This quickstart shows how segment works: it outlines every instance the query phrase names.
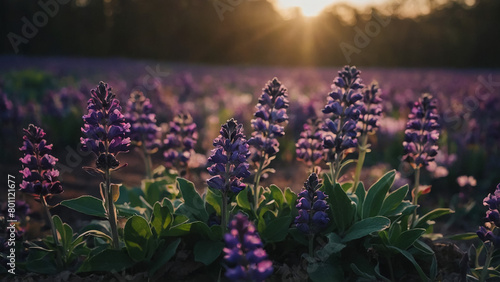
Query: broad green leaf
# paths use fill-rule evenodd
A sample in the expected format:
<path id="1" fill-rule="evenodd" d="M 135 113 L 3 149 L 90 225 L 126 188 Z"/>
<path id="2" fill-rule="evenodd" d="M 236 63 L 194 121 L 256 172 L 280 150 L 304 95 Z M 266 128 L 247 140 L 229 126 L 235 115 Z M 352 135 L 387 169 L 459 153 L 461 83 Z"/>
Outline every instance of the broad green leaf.
<path id="1" fill-rule="evenodd" d="M 423 253 L 427 255 L 433 255 L 434 253 L 434 252 L 431 247 L 430 247 L 426 244 L 420 240 L 416 240 L 413 245 L 414 247 Z"/>
<path id="2" fill-rule="evenodd" d="M 326 281 L 324 282 L 337 281 L 344 281 L 344 274 L 342 269 L 339 263 L 317 262 L 312 262 L 308 264 L 307 271 L 311 280 L 315 282 L 321 282 Z"/>
<path id="3" fill-rule="evenodd" d="M 322 248 L 316 252 L 316 256 L 322 261 L 326 261 L 331 255 L 340 253 L 340 251 L 346 247 L 346 245 L 341 243 L 341 238 L 336 234 L 332 232 L 327 235 L 328 241 L 328 243 Z"/>
<path id="4" fill-rule="evenodd" d="M 246 211 L 250 211 L 252 208 L 249 199 L 249 186 L 247 186 L 247 187 L 238 193 L 236 197 L 236 200 L 239 207 Z M 219 214 L 221 208 L 222 207 L 218 206 Z M 221 202 L 222 204 L 222 199 Z"/>
<path id="5" fill-rule="evenodd" d="M 264 241 L 268 243 L 273 242 L 278 242 L 284 240 L 287 234 L 288 234 L 288 230 L 291 224 L 292 220 L 291 216 L 282 216 L 284 217 L 279 217 L 272 220 L 266 223 L 266 228 L 261 232 L 261 236 Z"/>
<path id="6" fill-rule="evenodd" d="M 350 264 L 351 268 L 356 275 L 362 278 L 366 279 L 370 281 L 375 281 L 377 280 L 375 276 L 362 271 L 353 263 Z"/>
<path id="7" fill-rule="evenodd" d="M 189 218 L 183 215 L 174 215 L 174 219 L 171 225 L 171 228 L 167 231 L 165 235 L 174 237 L 177 236 L 183 236 L 189 233 L 191 229 L 192 223 L 187 223 L 189 222 Z"/>
<path id="8" fill-rule="evenodd" d="M 101 200 L 92 196 L 82 196 L 77 198 L 63 201 L 60 204 L 67 207 L 87 215 L 96 216 L 104 218 L 106 217 L 106 213 L 103 204 Z"/>
<path id="9" fill-rule="evenodd" d="M 158 269 L 159 270 L 162 267 L 174 256 L 179 244 L 181 240 L 182 239 L 178 238 L 177 239 L 168 245 L 165 250 L 155 257 L 155 258 L 152 262 L 149 271 L 150 275 L 154 275 Z"/>
<path id="10" fill-rule="evenodd" d="M 471 232 L 469 233 L 464 233 L 450 236 L 448 239 L 455 240 L 471 240 L 479 238 L 475 232 Z"/>
<path id="11" fill-rule="evenodd" d="M 60 271 L 55 263 L 55 257 L 51 254 L 49 253 L 47 254 L 41 258 L 33 260 L 27 260 L 26 264 L 26 268 L 29 272 L 41 274 L 55 274 L 59 272 L 61 272 Z"/>
<path id="12" fill-rule="evenodd" d="M 415 226 L 415 228 L 424 228 L 426 229 L 429 225 L 428 221 L 430 221 L 434 219 L 442 216 L 448 214 L 454 213 L 454 211 L 450 209 L 446 208 L 438 208 L 429 212 L 420 218 L 418 220 Z"/>
<path id="13" fill-rule="evenodd" d="M 375 183 L 370 187 L 366 195 L 363 205 L 362 213 L 361 217 L 364 218 L 362 219 L 374 216 L 379 215 L 379 213 L 386 195 L 391 187 L 395 177 L 395 170 L 391 170 L 383 176 Z"/>
<path id="14" fill-rule="evenodd" d="M 418 264 L 413 256 L 410 252 L 403 250 L 393 246 L 387 246 L 388 248 L 398 252 L 402 254 L 404 256 L 413 264 L 419 275 L 421 281 L 432 281 L 426 275 L 423 271 L 419 264 Z"/>
<path id="15" fill-rule="evenodd" d="M 141 261 L 145 259 L 148 254 L 149 250 L 147 248 L 149 245 L 149 240 L 152 239 L 152 232 L 147 221 L 142 216 L 134 216 L 130 217 L 126 223 L 124 230 L 124 239 L 127 251 L 130 257 L 135 261 Z"/>
<path id="16" fill-rule="evenodd" d="M 341 186 L 343 190 L 347 193 L 352 187 L 354 184 L 351 182 L 344 182 L 346 183 L 342 183 Z"/>
<path id="17" fill-rule="evenodd" d="M 105 250 L 86 260 L 84 262 L 77 272 L 77 273 L 86 272 L 94 272 L 98 271 L 113 272 L 118 272 L 133 265 L 134 261 L 128 254 L 125 250 L 121 250 L 105 249 Z"/>
<path id="18" fill-rule="evenodd" d="M 397 237 L 395 239 L 392 243 L 392 245 L 400 249 L 405 250 L 415 243 L 415 241 L 419 239 L 425 232 L 425 229 L 421 228 L 416 228 L 404 231 Z"/>
<path id="19" fill-rule="evenodd" d="M 404 185 L 391 193 L 386 197 L 381 208 L 380 213 L 381 215 L 385 215 L 389 212 L 397 208 L 402 202 L 408 193 L 409 187 L 408 185 Z"/>
<path id="20" fill-rule="evenodd" d="M 219 241 L 202 240 L 197 242 L 196 243 L 193 250 L 194 256 L 195 261 L 204 263 L 205 265 L 209 265 L 217 259 L 220 255 L 225 245 L 223 242 Z"/>
<path id="21" fill-rule="evenodd" d="M 295 228 L 290 228 L 289 230 L 289 234 L 292 236 L 295 241 L 305 246 L 308 246 L 308 239 L 304 233 Z"/>
<path id="22" fill-rule="evenodd" d="M 206 202 L 212 206 L 218 215 L 222 214 L 221 213 L 222 200 L 222 196 L 219 191 L 220 190 L 207 189 L 206 195 L 205 198 Z M 242 193 L 240 191 L 240 193 L 238 195 Z"/>
<path id="23" fill-rule="evenodd" d="M 275 200 L 278 205 L 279 208 L 282 208 L 283 204 L 285 201 L 285 199 L 283 193 L 279 187 L 273 184 L 269 186 L 269 188 L 271 193 L 271 197 Z"/>
<path id="24" fill-rule="evenodd" d="M 330 207 L 332 217 L 335 224 L 338 228 L 340 233 L 342 233 L 350 227 L 352 223 L 355 212 L 355 205 L 350 199 L 345 192 L 338 183 L 334 187 L 330 186 L 325 186 L 325 192 L 328 196 L 327 200 Z"/>
<path id="25" fill-rule="evenodd" d="M 117 212 L 118 216 L 122 216 L 123 217 L 128 218 L 132 216 L 137 215 L 145 216 L 146 214 L 146 209 L 138 206 L 134 207 L 130 205 L 127 203 L 123 204 L 121 204 L 115 205 Z"/>
<path id="26" fill-rule="evenodd" d="M 364 202 L 366 195 L 366 193 L 363 182 L 359 182 L 358 186 L 356 189 L 355 193 L 358 199 L 357 210 L 358 215 L 361 217 L 362 210 Z"/>
<path id="27" fill-rule="evenodd" d="M 162 237 L 165 236 L 165 232 L 169 229 L 170 225 L 173 220 L 173 217 L 170 211 L 169 207 L 162 207 L 158 201 L 154 206 L 152 219 L 151 222 L 152 227 L 154 228 L 158 237 Z"/>
<path id="28" fill-rule="evenodd" d="M 155 202 L 160 200 L 167 196 L 167 187 L 168 183 L 165 179 L 161 178 L 160 179 L 156 179 L 150 180 L 147 179 L 143 180 L 142 185 L 144 192 L 144 197 L 151 206 L 153 206 Z"/>
<path id="29" fill-rule="evenodd" d="M 193 216 L 195 220 L 200 220 L 207 223 L 209 216 L 205 208 L 205 204 L 203 200 L 195 189 L 194 184 L 191 182 L 183 178 L 177 178 L 178 187 L 182 194 L 184 201 L 184 205 L 178 207 L 179 213 L 183 214 L 189 217 Z"/>
<path id="30" fill-rule="evenodd" d="M 291 206 L 295 206 L 297 198 L 297 194 L 294 192 L 288 187 L 284 190 L 284 196 L 287 203 L 287 204 Z"/>
<path id="31" fill-rule="evenodd" d="M 390 226 L 390 221 L 388 218 L 380 216 L 374 216 L 376 217 L 371 217 L 357 222 L 352 225 L 346 233 L 342 241 L 343 243 L 351 241 L 368 235 L 373 232 L 382 231 Z"/>

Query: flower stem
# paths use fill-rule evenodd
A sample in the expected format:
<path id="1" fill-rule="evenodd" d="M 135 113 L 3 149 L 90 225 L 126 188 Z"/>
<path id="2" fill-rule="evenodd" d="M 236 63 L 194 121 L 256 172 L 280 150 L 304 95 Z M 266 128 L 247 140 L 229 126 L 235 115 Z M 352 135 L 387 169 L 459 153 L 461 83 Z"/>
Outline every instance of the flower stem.
<path id="1" fill-rule="evenodd" d="M 227 192 L 223 191 L 222 195 L 222 199 L 221 216 L 221 221 L 222 231 L 224 235 L 227 231 Z"/>
<path id="2" fill-rule="evenodd" d="M 314 234 L 309 234 L 309 246 L 308 244 L 309 250 L 309 256 L 312 258 L 314 255 Z"/>
<path id="3" fill-rule="evenodd" d="M 352 190 L 353 194 L 355 192 L 360 181 L 360 176 L 364 163 L 367 150 L 366 145 L 367 147 L 367 137 L 368 137 L 365 133 L 361 138 L 361 143 L 359 146 L 359 152 L 358 159 L 355 172 L 354 183 Z"/>
<path id="4" fill-rule="evenodd" d="M 420 182 L 420 167 L 418 166 L 415 170 L 415 182 L 413 192 L 413 200 L 412 204 L 416 206 L 418 205 L 419 190 Z M 413 214 L 412 225 L 413 227 L 416 223 L 417 221 L 417 209 L 416 207 Z"/>
<path id="5" fill-rule="evenodd" d="M 146 174 L 147 179 L 152 179 L 152 163 L 151 156 L 152 155 L 148 154 L 145 142 L 145 139 L 143 135 L 142 142 L 142 149 L 144 157 Z"/>
<path id="6" fill-rule="evenodd" d="M 254 187 L 253 191 L 254 199 L 254 206 L 253 206 L 255 214 L 257 214 L 258 204 L 260 198 L 259 191 L 260 193 L 259 185 L 262 172 L 265 160 L 264 154 L 262 151 L 262 156 L 256 173 L 254 181 Z"/>
<path id="7" fill-rule="evenodd" d="M 484 266 L 483 267 L 479 281 L 480 282 L 485 282 L 488 277 L 488 269 L 490 265 L 492 257 L 494 251 L 494 247 L 492 245 L 488 248 L 485 243 L 485 248 L 487 253 Z"/>
<path id="8" fill-rule="evenodd" d="M 116 212 L 114 204 L 110 181 L 110 173 L 109 168 L 107 168 L 105 174 L 105 193 L 108 218 L 110 224 L 114 249 L 119 249 L 119 240 L 117 227 L 117 223 Z"/>
<path id="9" fill-rule="evenodd" d="M 60 244 L 57 234 L 57 231 L 54 223 L 48 206 L 46 201 L 45 196 L 40 196 L 40 199 L 46 214 L 50 223 L 53 239 L 54 237 L 54 242 L 56 246 L 57 251 L 56 254 L 56 259 L 58 263 L 58 264 L 63 265 L 62 263 L 61 256 L 59 248 Z"/>

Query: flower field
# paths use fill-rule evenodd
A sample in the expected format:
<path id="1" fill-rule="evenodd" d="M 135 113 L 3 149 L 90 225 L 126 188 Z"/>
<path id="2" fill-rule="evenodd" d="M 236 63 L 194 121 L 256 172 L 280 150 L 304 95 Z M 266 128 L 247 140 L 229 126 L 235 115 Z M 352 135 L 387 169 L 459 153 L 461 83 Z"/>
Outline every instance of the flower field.
<path id="1" fill-rule="evenodd" d="M 7 279 L 33 277 L 104 280 L 115 279 L 191 281 L 482 281 L 500 278 L 500 212 L 500 174 L 500 71 L 483 69 L 385 69 L 348 66 L 331 68 L 291 68 L 244 66 L 206 66 L 119 59 L 99 59 L 0 57 L 0 166 L 7 181 L 9 195 L 2 193 L 2 251 L 0 271 Z"/>

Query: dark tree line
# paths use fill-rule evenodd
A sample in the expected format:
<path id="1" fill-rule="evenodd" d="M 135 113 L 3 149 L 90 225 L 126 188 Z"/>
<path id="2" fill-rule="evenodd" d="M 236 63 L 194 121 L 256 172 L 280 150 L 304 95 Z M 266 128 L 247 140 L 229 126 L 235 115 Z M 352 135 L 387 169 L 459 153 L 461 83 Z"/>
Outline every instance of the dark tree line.
<path id="1" fill-rule="evenodd" d="M 478 0 L 474 6 L 468 7 L 457 0 L 433 9 L 431 13 L 413 18 L 404 18 L 394 15 L 389 18 L 373 9 L 369 15 L 353 12 L 354 23 L 346 23 L 341 14 L 342 9 L 331 9 L 312 19 L 297 16 L 290 19 L 283 18 L 269 2 L 257 0 L 247 1 L 201 0 L 23 0 L 0 0 L 0 33 L 2 37 L 0 48 L 2 54 L 86 56 L 112 56 L 159 59 L 169 61 L 224 64 L 339 65 L 349 63 L 361 65 L 396 66 L 499 67 L 500 61 L 500 0 Z"/>

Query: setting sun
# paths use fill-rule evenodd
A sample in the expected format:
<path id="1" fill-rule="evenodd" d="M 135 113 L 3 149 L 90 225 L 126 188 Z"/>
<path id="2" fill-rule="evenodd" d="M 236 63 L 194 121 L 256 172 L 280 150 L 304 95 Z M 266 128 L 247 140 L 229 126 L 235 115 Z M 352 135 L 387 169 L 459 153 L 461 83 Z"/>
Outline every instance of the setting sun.
<path id="1" fill-rule="evenodd" d="M 339 0 L 277 0 L 276 3 L 278 8 L 285 11 L 290 9 L 299 8 L 302 14 L 307 17 L 313 17 L 318 15 L 327 7 L 336 3 L 346 2 L 345 1 Z M 369 4 L 380 3 L 384 0 L 356 0 L 348 2 L 352 5 L 357 6 L 364 6 Z"/>

